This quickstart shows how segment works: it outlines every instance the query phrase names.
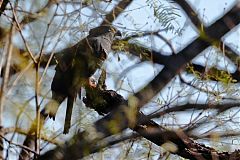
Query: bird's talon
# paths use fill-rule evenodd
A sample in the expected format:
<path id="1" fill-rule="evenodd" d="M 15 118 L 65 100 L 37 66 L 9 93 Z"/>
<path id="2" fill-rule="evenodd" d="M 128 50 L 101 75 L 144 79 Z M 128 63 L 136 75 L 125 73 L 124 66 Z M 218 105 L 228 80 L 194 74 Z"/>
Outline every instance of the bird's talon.
<path id="1" fill-rule="evenodd" d="M 96 88 L 97 87 L 97 83 L 95 79 L 92 77 L 90 77 L 89 80 L 89 86 L 93 88 Z"/>

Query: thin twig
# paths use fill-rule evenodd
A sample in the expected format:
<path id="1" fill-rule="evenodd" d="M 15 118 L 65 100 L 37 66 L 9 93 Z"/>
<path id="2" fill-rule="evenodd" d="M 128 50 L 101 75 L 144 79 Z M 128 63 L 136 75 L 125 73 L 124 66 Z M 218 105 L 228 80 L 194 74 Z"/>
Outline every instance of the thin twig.
<path id="1" fill-rule="evenodd" d="M 15 143 L 10 140 L 9 140 L 3 136 L 1 134 L 0 137 L 4 139 L 5 141 L 9 143 L 9 146 L 11 144 L 21 148 L 29 152 L 33 152 L 32 153 L 37 155 L 39 154 L 30 148 L 20 144 Z"/>
<path id="2" fill-rule="evenodd" d="M 13 16 L 13 20 L 15 21 L 18 28 L 18 30 L 21 36 L 27 50 L 31 58 L 36 65 L 37 63 L 37 61 L 34 56 L 30 49 L 30 48 L 23 35 L 21 26 L 18 21 L 17 18 L 16 14 L 13 7 L 12 6 L 11 2 L 10 1 L 10 5 L 12 9 Z"/>
<path id="3" fill-rule="evenodd" d="M 10 34 L 8 36 L 8 40 L 6 44 L 7 48 L 6 53 L 7 51 L 7 56 L 6 67 L 4 73 L 3 81 L 1 87 L 0 105 L 0 126 L 4 125 L 2 124 L 3 120 L 3 111 L 5 100 L 5 90 L 6 90 L 9 77 L 10 67 L 12 55 L 12 51 L 13 47 L 12 42 L 12 36 L 14 32 L 15 31 L 13 26 L 11 24 Z M 4 139 L 0 138 L 0 147 L 1 145 L 0 154 L 0 158 L 3 158 L 3 153 L 4 145 L 3 140 Z M 1 132 L 0 134 L 2 134 Z"/>
<path id="4" fill-rule="evenodd" d="M 6 7 L 9 2 L 9 0 L 4 0 L 1 2 L 0 13 L 0 17 L 4 11 L 5 11 Z"/>

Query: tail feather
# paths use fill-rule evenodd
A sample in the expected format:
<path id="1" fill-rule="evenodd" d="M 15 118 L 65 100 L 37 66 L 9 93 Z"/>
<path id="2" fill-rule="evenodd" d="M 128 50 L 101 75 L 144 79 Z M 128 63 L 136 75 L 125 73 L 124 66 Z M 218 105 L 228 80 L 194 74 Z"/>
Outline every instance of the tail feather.
<path id="1" fill-rule="evenodd" d="M 46 104 L 44 109 L 41 111 L 41 115 L 45 116 L 43 117 L 49 116 L 51 119 L 52 117 L 54 121 L 55 119 L 55 117 L 60 104 L 60 103 L 55 100 L 51 99 L 53 100 L 51 100 Z"/>
<path id="2" fill-rule="evenodd" d="M 71 122 L 72 112 L 74 101 L 75 98 L 70 96 L 69 95 L 67 102 L 67 107 L 65 119 L 64 129 L 63 133 L 66 134 L 68 133 L 71 126 Z"/>

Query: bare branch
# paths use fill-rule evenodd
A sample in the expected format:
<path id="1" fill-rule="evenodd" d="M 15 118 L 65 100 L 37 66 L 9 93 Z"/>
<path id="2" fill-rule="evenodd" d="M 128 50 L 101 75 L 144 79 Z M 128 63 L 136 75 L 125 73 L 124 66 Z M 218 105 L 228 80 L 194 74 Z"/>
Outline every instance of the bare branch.
<path id="1" fill-rule="evenodd" d="M 119 4 L 114 7 L 113 10 L 108 13 L 103 21 L 101 25 L 111 24 L 122 12 L 123 10 L 124 12 L 125 8 L 131 4 L 132 0 L 123 0 L 119 2 Z"/>
<path id="2" fill-rule="evenodd" d="M 30 46 L 29 48 L 28 44 L 25 39 L 22 33 L 22 29 L 17 19 L 17 17 L 13 7 L 12 8 L 12 4 L 11 6 L 14 18 L 14 22 L 15 21 L 18 28 L 18 30 L 24 42 L 26 48 L 31 58 L 36 65 L 37 61 L 34 56 L 30 49 Z"/>
<path id="3" fill-rule="evenodd" d="M 207 31 L 207 28 L 202 25 L 202 23 L 198 17 L 197 13 L 193 10 L 189 4 L 184 0 L 175 0 L 175 2 L 179 4 L 188 16 L 193 24 L 195 25 L 197 29 L 201 32 Z M 226 46 L 222 40 L 220 41 L 222 42 L 218 42 L 219 44 L 220 45 L 216 47 L 218 48 L 223 52 L 224 56 L 227 56 L 232 62 L 238 66 L 239 66 L 240 62 L 239 61 L 239 57 L 237 53 L 231 48 L 227 45 Z M 227 16 L 223 19 L 223 20 L 225 24 L 225 28 L 227 28 L 231 29 L 237 25 L 239 23 L 233 22 L 236 21 L 232 19 Z M 231 22 L 232 26 L 229 25 L 227 24 Z M 213 37 L 216 37 L 217 34 L 214 34 Z M 209 36 L 211 35 L 207 33 L 206 35 Z M 235 7 L 235 10 L 239 8 Z M 222 28 L 221 26 L 220 28 Z"/>
<path id="4" fill-rule="evenodd" d="M 140 108 L 156 95 L 159 91 L 165 87 L 167 83 L 185 67 L 187 63 L 188 63 L 196 56 L 206 48 L 211 45 L 214 40 L 209 41 L 205 41 L 200 37 L 199 37 L 180 52 L 176 55 L 172 55 L 168 60 L 168 62 L 159 74 L 143 89 L 134 95 L 138 100 L 138 103 L 135 108 Z M 112 129 L 108 127 L 113 125 L 109 124 L 113 122 L 118 122 L 117 129 L 113 133 L 119 133 L 128 127 L 132 125 L 128 118 L 126 113 L 130 111 L 126 104 L 122 105 L 123 104 L 116 106 L 112 112 L 96 122 L 94 127 L 101 136 L 97 136 L 94 140 L 98 140 L 113 134 Z M 238 24 L 240 21 L 240 17 L 238 13 L 237 7 L 235 7 L 230 11 L 222 18 L 217 21 L 210 27 L 206 28 L 206 33 L 211 37 L 215 39 L 219 39 L 230 30 L 225 23 L 223 19 L 227 17 L 233 20 L 234 23 Z M 84 142 L 81 138 L 81 142 L 76 142 L 69 147 L 67 153 L 72 153 L 77 147 L 78 151 L 90 146 L 86 141 Z M 64 152 L 61 147 L 49 152 L 44 156 L 57 155 L 64 156 L 63 154 Z M 195 156 L 200 157 L 204 155 L 199 154 L 198 152 L 194 152 Z M 180 139 L 181 144 L 186 145 L 184 140 Z M 79 153 L 79 154 L 75 156 L 79 158 L 84 155 Z M 209 153 L 209 157 L 212 154 L 212 149 Z M 121 121 L 119 123 L 119 117 L 121 117 Z M 83 138 L 81 133 L 81 136 L 76 136 Z M 217 27 L 220 30 L 216 30 Z M 191 49 L 194 48 L 194 50 Z"/>
<path id="5" fill-rule="evenodd" d="M 1 3 L 0 6 L 1 6 L 0 9 L 0 17 L 4 11 L 5 11 L 6 7 L 9 2 L 9 0 L 2 0 L 4 1 L 0 2 Z"/>
<path id="6" fill-rule="evenodd" d="M 171 142 L 176 145 L 176 150 L 171 152 L 174 154 L 177 154 L 185 158 L 189 158 L 194 160 L 203 159 L 215 159 L 212 156 L 213 152 L 219 159 L 227 159 L 232 156 L 240 153 L 238 151 L 231 153 L 225 152 L 221 153 L 214 149 L 206 146 L 202 144 L 197 143 L 192 140 L 188 138 L 187 134 L 180 130 L 176 131 L 167 130 L 160 126 L 156 123 L 140 112 L 137 117 L 137 121 L 136 126 L 132 129 L 139 134 L 132 136 L 136 137 L 140 135 L 159 146 L 163 145 L 162 144 Z M 87 133 L 82 132 L 74 137 L 74 140 L 78 142 L 71 144 L 67 144 L 63 147 L 58 147 L 54 150 L 48 152 L 40 157 L 40 159 L 47 159 L 45 160 L 52 159 L 52 160 L 59 159 L 73 159 L 82 158 L 85 152 L 90 153 L 94 153 L 98 151 L 103 147 L 107 147 L 107 146 L 115 144 L 115 142 L 120 142 L 119 140 L 108 143 L 108 141 L 99 139 L 98 141 L 94 140 L 95 141 L 88 141 L 87 137 Z M 106 100 L 110 103 L 107 105 L 111 105 L 111 102 L 117 100 L 118 102 L 120 95 L 115 95 L 110 91 L 106 90 L 99 93 L 101 95 L 94 95 L 102 97 L 102 94 L 109 94 Z M 117 103 L 125 103 L 121 97 L 122 102 Z M 94 101 L 93 103 L 87 105 L 95 105 Z M 125 138 L 121 139 L 125 141 Z M 94 97 L 91 98 L 94 99 Z"/>

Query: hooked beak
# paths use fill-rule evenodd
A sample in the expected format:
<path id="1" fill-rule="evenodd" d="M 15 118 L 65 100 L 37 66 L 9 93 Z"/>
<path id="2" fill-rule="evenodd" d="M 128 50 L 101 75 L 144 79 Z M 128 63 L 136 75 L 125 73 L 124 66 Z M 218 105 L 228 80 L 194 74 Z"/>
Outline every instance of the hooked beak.
<path id="1" fill-rule="evenodd" d="M 118 29 L 117 32 L 116 31 L 115 36 L 122 37 L 122 35 L 120 31 Z"/>

